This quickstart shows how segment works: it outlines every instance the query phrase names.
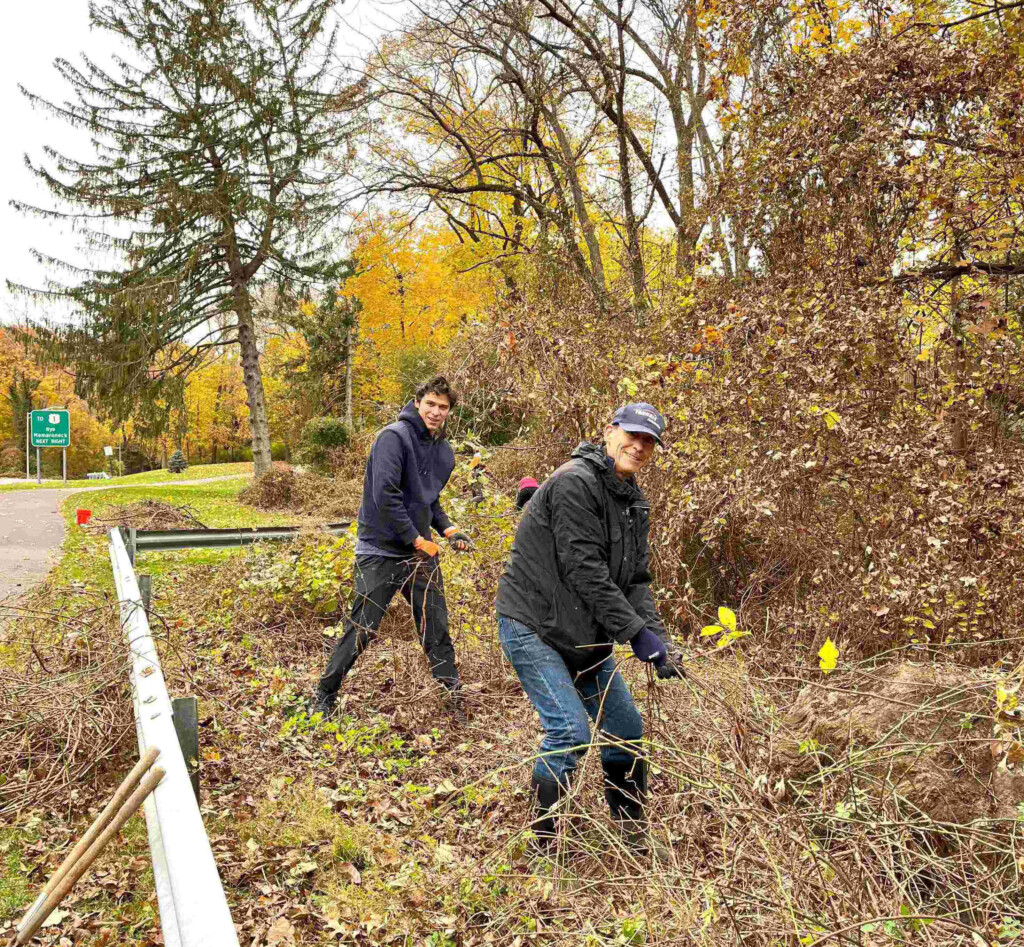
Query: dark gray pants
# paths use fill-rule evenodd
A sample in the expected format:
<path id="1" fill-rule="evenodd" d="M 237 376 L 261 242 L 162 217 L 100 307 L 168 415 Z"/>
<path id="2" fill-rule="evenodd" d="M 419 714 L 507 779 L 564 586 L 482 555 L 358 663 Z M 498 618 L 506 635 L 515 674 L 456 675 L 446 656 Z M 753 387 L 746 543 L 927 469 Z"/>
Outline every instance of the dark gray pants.
<path id="1" fill-rule="evenodd" d="M 320 682 L 320 693 L 328 695 L 336 694 L 343 680 L 359 656 L 374 638 L 385 613 L 396 592 L 400 592 L 411 605 L 416 628 L 434 678 L 450 691 L 460 683 L 448 626 L 448 616 L 439 561 L 436 557 L 431 559 L 418 558 L 410 560 L 375 555 L 356 557 L 353 607 L 342 637 L 337 643 L 325 673 Z"/>

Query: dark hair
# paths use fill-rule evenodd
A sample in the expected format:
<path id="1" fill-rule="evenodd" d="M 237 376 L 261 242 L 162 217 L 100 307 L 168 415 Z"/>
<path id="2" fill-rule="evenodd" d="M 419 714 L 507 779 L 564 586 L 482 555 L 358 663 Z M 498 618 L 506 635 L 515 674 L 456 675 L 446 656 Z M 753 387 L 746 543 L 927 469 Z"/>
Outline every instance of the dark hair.
<path id="1" fill-rule="evenodd" d="M 451 409 L 455 407 L 457 403 L 457 396 L 444 375 L 437 375 L 417 386 L 415 390 L 415 401 L 419 402 L 429 393 L 448 397 Z"/>

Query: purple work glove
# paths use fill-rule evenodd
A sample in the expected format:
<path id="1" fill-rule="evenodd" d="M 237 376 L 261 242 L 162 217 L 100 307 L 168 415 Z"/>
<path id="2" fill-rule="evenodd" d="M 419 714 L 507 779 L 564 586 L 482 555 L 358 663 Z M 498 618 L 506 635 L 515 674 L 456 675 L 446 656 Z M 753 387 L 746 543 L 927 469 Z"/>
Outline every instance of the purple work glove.
<path id="1" fill-rule="evenodd" d="M 629 641 L 635 656 L 642 661 L 653 664 L 657 667 L 666 660 L 667 652 L 667 647 L 660 637 L 647 628 L 643 629 Z"/>

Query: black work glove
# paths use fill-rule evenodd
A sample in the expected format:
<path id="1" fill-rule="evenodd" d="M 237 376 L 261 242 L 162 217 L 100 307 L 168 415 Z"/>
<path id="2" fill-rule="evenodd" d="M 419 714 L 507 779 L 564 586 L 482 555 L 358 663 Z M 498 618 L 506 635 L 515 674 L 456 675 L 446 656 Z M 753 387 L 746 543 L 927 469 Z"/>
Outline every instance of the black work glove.
<path id="1" fill-rule="evenodd" d="M 460 551 L 468 551 L 472 546 L 472 541 L 468 535 L 458 530 L 454 530 L 446 535 L 449 544 L 453 550 Z"/>
<path id="2" fill-rule="evenodd" d="M 674 650 L 669 650 L 665 657 L 656 663 L 656 670 L 658 678 L 663 680 L 672 679 L 683 679 L 686 677 L 685 670 L 681 654 Z"/>

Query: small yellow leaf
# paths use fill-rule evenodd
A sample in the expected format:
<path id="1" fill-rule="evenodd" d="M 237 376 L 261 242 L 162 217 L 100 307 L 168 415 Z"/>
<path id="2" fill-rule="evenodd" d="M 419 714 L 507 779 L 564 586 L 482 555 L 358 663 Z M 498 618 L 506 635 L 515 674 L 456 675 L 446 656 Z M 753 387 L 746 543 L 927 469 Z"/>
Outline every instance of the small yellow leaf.
<path id="1" fill-rule="evenodd" d="M 830 410 L 824 413 L 824 420 L 828 429 L 829 430 L 833 430 L 840 421 L 840 416 L 835 412 Z"/>
<path id="2" fill-rule="evenodd" d="M 837 659 L 839 654 L 838 650 L 829 637 L 818 652 L 820 659 L 819 665 L 824 674 L 828 674 L 837 667 Z"/>
<path id="3" fill-rule="evenodd" d="M 1018 705 L 1018 700 L 1016 694 L 1019 684 L 1011 687 L 1003 684 L 997 684 L 995 691 L 997 705 L 997 709 L 1001 712 L 1007 713 L 1015 710 Z"/>
<path id="4" fill-rule="evenodd" d="M 703 627 L 700 633 L 700 637 L 706 637 L 717 634 L 725 630 L 721 625 L 709 625 Z"/>
<path id="5" fill-rule="evenodd" d="M 722 635 L 716 644 L 716 647 L 720 649 L 732 644 L 735 641 L 739 639 L 750 635 L 750 632 L 744 631 L 732 630 L 726 634 Z"/>
<path id="6" fill-rule="evenodd" d="M 737 627 L 737 621 L 734 612 L 727 607 L 721 606 L 718 610 L 718 617 L 720 623 L 731 631 L 735 631 Z"/>

